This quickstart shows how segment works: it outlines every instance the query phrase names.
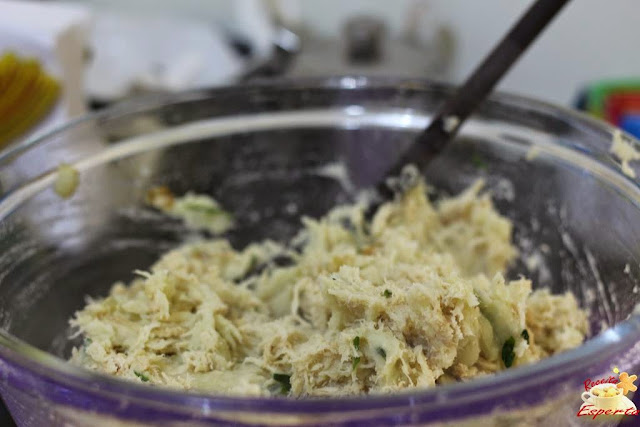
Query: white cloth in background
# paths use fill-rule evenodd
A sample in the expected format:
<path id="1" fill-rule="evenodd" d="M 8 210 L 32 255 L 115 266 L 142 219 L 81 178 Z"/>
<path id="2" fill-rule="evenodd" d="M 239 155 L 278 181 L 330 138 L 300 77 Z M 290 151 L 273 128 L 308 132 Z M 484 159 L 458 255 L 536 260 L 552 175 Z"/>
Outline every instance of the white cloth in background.
<path id="1" fill-rule="evenodd" d="M 87 90 L 90 95 L 98 99 L 111 100 L 123 97 L 135 89 L 167 91 L 176 91 L 223 84 L 228 83 L 243 71 L 243 61 L 237 56 L 223 36 L 214 26 L 188 20 L 169 17 L 144 17 L 103 12 L 97 15 L 91 37 L 91 46 L 93 57 L 88 71 Z"/>

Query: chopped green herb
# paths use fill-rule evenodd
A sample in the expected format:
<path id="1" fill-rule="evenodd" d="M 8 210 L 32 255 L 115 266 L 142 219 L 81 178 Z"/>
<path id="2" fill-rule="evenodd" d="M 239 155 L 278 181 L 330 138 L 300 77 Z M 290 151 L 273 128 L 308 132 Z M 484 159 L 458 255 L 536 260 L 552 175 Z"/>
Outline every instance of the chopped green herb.
<path id="1" fill-rule="evenodd" d="M 529 342 L 529 334 L 527 329 L 524 329 L 521 334 L 521 336 L 525 339 L 528 344 Z"/>
<path id="2" fill-rule="evenodd" d="M 249 261 L 249 264 L 246 270 L 248 272 L 250 272 L 256 269 L 259 265 L 260 260 L 259 259 L 256 255 L 252 255 Z"/>
<path id="3" fill-rule="evenodd" d="M 387 298 L 390 298 L 392 296 L 392 292 L 390 290 L 386 289 L 382 292 L 382 294 L 381 295 Z"/>
<path id="4" fill-rule="evenodd" d="M 354 357 L 352 363 L 352 370 L 355 370 L 360 362 L 361 358 L 359 357 Z"/>
<path id="5" fill-rule="evenodd" d="M 514 361 L 515 357 L 514 349 L 515 341 L 514 337 L 510 337 L 504 342 L 502 349 L 502 359 L 504 363 L 507 368 L 511 367 Z"/>
<path id="6" fill-rule="evenodd" d="M 134 370 L 134 374 L 144 382 L 148 382 L 149 381 L 149 377 L 145 374 Z"/>
<path id="7" fill-rule="evenodd" d="M 281 394 L 287 394 L 291 390 L 290 375 L 284 374 L 274 373 L 273 375 L 273 379 L 279 383 L 280 383 L 281 387 Z"/>
<path id="8" fill-rule="evenodd" d="M 350 218 L 346 217 L 343 217 L 339 219 L 339 221 L 340 225 L 345 229 L 351 233 L 355 235 L 357 231 L 356 227 Z"/>
<path id="9" fill-rule="evenodd" d="M 361 337 L 357 336 L 353 339 L 353 345 L 356 350 L 359 351 L 360 347 L 360 338 Z"/>
<path id="10" fill-rule="evenodd" d="M 207 215 L 230 215 L 226 211 L 214 205 L 205 204 L 199 201 L 195 202 L 185 202 L 183 206 L 184 210 L 201 213 Z"/>
<path id="11" fill-rule="evenodd" d="M 377 354 L 379 354 L 382 358 L 386 360 L 386 352 L 383 348 L 379 347 L 376 350 Z"/>
<path id="12" fill-rule="evenodd" d="M 488 165 L 486 161 L 477 153 L 473 153 L 471 160 L 472 163 L 476 168 L 481 169 L 487 169 Z"/>

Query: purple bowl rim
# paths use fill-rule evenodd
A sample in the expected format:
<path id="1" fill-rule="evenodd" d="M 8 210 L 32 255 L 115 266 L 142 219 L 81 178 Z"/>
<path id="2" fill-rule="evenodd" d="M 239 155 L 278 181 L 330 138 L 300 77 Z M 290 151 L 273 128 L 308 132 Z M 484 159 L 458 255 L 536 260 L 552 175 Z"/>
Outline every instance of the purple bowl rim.
<path id="1" fill-rule="evenodd" d="M 30 345 L 0 329 L 0 356 L 34 374 L 72 388 L 95 392 L 116 393 L 131 399 L 197 408 L 204 403 L 211 409 L 236 411 L 239 407 L 249 407 L 270 412 L 309 412 L 369 410 L 423 405 L 478 398 L 480 393 L 494 392 L 499 395 L 505 388 L 523 388 L 555 373 L 579 371 L 616 355 L 617 351 L 640 342 L 640 314 L 633 313 L 629 318 L 586 342 L 582 346 L 530 365 L 507 370 L 468 382 L 422 389 L 411 389 L 391 394 L 300 399 L 281 397 L 238 397 L 178 391 L 161 387 L 155 388 L 77 367 L 62 359 Z M 334 76 L 326 78 L 273 79 L 244 84 L 165 95 L 143 96 L 119 103 L 102 111 L 80 117 L 42 135 L 37 136 L 0 153 L 0 167 L 21 154 L 85 122 L 141 111 L 167 104 L 209 98 L 213 95 L 240 93 L 250 90 L 302 90 L 306 89 L 327 90 L 358 90 L 377 89 L 439 91 L 450 93 L 455 89 L 455 85 L 424 79 L 351 76 Z M 611 136 L 617 128 L 580 112 L 520 95 L 496 92 L 487 101 L 510 106 L 531 109 L 543 114 L 558 113 L 589 131 Z M 639 150 L 640 144 L 635 138 L 623 132 Z M 640 189 L 640 179 L 625 178 L 635 183 L 634 190 Z M 344 79 L 355 81 L 355 86 L 344 86 Z"/>
<path id="2" fill-rule="evenodd" d="M 593 376 L 584 370 L 616 357 L 621 349 L 628 349 L 640 341 L 640 315 L 634 315 L 629 319 L 611 328 L 577 348 L 543 360 L 537 363 L 503 371 L 465 383 L 459 383 L 422 389 L 409 389 L 391 394 L 300 399 L 273 396 L 265 397 L 238 397 L 190 392 L 176 391 L 163 387 L 152 387 L 74 366 L 61 359 L 14 338 L 12 343 L 7 343 L 4 331 L 0 335 L 0 356 L 36 376 L 75 390 L 125 397 L 132 403 L 146 401 L 154 405 L 176 405 L 180 407 L 196 409 L 206 406 L 210 409 L 233 411 L 249 408 L 276 413 L 309 413 L 361 411 L 398 408 L 478 400 L 530 388 L 532 383 L 538 383 L 543 378 L 551 378 L 562 375 L 566 376 L 585 371 L 585 379 Z M 27 352 L 34 352 L 36 356 L 27 359 L 19 356 Z M 624 336 L 634 339 L 622 341 Z"/>

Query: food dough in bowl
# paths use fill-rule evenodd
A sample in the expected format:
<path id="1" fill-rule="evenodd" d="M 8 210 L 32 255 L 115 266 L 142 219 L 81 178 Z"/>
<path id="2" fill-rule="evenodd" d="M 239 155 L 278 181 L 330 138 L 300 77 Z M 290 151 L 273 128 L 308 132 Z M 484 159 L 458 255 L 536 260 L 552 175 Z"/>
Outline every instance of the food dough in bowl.
<path id="1" fill-rule="evenodd" d="M 148 272 L 143 272 L 130 284 L 116 283 L 105 299 L 91 300 L 70 322 L 84 338 L 84 344 L 73 350 L 71 361 L 80 366 L 135 381 L 218 394 L 251 395 L 329 396 L 387 392 L 459 381 L 529 363 L 580 345 L 588 332 L 587 317 L 572 294 L 553 295 L 546 289 L 532 291 L 529 279 L 506 280 L 502 274 L 518 253 L 511 243 L 512 223 L 497 213 L 479 181 L 458 196 L 430 204 L 421 183 L 396 200 L 382 206 L 371 221 L 364 220 L 363 206 L 339 206 L 319 220 L 304 218 L 302 232 L 289 246 L 300 248 L 297 252 L 270 241 L 253 244 L 237 252 L 223 238 L 188 244 L 166 253 Z"/>

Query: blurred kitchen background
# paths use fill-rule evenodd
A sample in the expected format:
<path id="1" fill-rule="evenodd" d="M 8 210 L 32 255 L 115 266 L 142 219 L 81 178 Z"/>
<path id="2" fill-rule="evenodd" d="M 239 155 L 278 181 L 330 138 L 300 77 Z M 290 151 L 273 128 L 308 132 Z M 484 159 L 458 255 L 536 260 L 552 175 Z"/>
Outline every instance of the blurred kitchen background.
<path id="1" fill-rule="evenodd" d="M 268 76 L 299 76 L 349 74 L 416 76 L 459 83 L 531 2 L 527 0 L 349 0 L 90 0 L 69 2 L 0 0 L 0 83 L 0 113 L 11 104 L 15 113 L 0 119 L 0 143 L 14 142 L 89 111 L 141 93 L 174 91 L 227 84 Z M 581 0 L 571 2 L 504 80 L 498 89 L 523 94 L 564 105 L 585 109 L 638 135 L 640 131 L 640 55 L 636 52 L 640 37 L 640 2 L 636 0 Z M 15 105 L 21 105 L 30 113 L 21 115 Z"/>

